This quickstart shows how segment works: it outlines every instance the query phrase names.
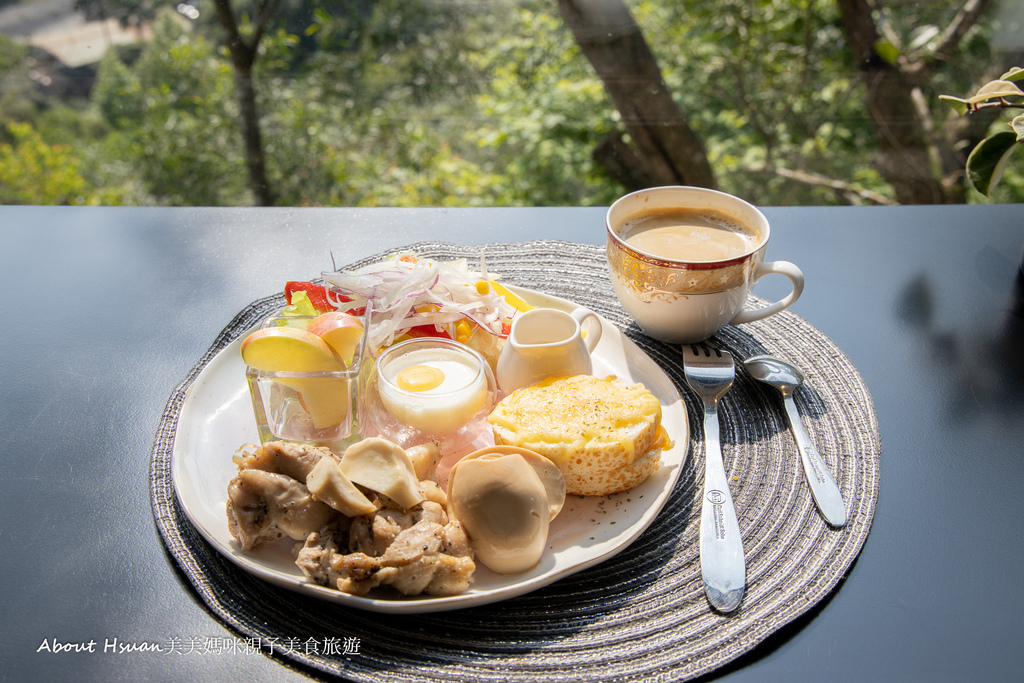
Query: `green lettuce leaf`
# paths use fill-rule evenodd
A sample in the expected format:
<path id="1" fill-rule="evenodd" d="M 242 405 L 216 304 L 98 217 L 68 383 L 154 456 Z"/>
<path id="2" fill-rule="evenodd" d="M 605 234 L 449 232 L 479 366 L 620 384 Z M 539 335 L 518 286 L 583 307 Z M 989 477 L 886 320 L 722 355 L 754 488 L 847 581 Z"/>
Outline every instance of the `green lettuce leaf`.
<path id="1" fill-rule="evenodd" d="M 292 296 L 292 303 L 284 308 L 280 314 L 281 319 L 275 322 L 275 326 L 287 326 L 296 327 L 304 329 L 308 326 L 311 317 L 319 316 L 319 312 L 314 306 L 305 291 L 295 291 Z"/>

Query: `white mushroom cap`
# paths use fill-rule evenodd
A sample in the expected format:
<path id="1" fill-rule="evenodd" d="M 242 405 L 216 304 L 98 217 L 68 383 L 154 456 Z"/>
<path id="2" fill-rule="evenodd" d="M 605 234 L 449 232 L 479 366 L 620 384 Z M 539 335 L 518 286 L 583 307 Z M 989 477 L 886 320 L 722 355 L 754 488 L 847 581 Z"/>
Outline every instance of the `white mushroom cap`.
<path id="1" fill-rule="evenodd" d="M 565 486 L 560 470 L 549 461 L 530 451 L 512 447 L 480 450 L 463 458 L 450 470 L 448 491 L 449 515 L 459 521 L 472 541 L 478 560 L 492 570 L 505 575 L 525 571 L 538 564 L 546 546 L 550 520 L 561 510 L 565 495 Z"/>
<path id="2" fill-rule="evenodd" d="M 564 478 L 559 468 L 549 459 L 529 449 L 515 446 L 501 445 L 495 445 L 478 450 L 465 456 L 459 462 L 467 461 L 471 459 L 493 459 L 499 456 L 516 454 L 522 456 L 531 467 L 533 467 L 545 488 L 549 504 L 549 517 L 553 520 L 562 509 L 566 495 L 566 486 Z"/>

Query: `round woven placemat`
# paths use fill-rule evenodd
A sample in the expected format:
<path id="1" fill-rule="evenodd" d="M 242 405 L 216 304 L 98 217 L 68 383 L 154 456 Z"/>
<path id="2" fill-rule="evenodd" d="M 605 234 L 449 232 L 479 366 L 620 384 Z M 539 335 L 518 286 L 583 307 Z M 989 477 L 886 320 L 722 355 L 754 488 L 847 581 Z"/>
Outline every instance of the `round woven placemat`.
<path id="1" fill-rule="evenodd" d="M 880 435 L 871 397 L 857 370 L 831 340 L 800 317 L 787 311 L 760 322 L 724 329 L 712 341 L 741 358 L 769 352 L 801 366 L 808 380 L 795 396 L 807 429 L 837 479 L 848 509 L 848 526 L 838 530 L 827 527 L 815 509 L 777 393 L 738 370 L 735 383 L 720 405 L 722 446 L 744 542 L 749 587 L 739 610 L 727 616 L 711 611 L 703 593 L 697 543 L 704 446 L 698 400 L 685 382 L 679 350 L 643 336 L 613 295 L 601 247 L 554 241 L 472 247 L 430 242 L 395 249 L 438 259 L 486 257 L 487 268 L 508 282 L 559 296 L 595 310 L 625 332 L 673 378 L 685 400 L 691 427 L 688 460 L 660 517 L 630 548 L 604 563 L 520 598 L 465 610 L 413 616 L 376 614 L 347 608 L 275 587 L 237 568 L 203 540 L 185 516 L 174 494 L 170 462 L 178 415 L 191 382 L 219 350 L 284 301 L 281 295 L 255 301 L 235 317 L 169 398 L 152 450 L 151 497 L 157 525 L 167 548 L 209 609 L 242 636 L 271 653 L 353 681 L 679 681 L 706 674 L 743 654 L 825 598 L 846 574 L 869 533 L 877 500 L 880 471 Z M 384 258 L 381 254 L 352 265 L 357 266 Z"/>

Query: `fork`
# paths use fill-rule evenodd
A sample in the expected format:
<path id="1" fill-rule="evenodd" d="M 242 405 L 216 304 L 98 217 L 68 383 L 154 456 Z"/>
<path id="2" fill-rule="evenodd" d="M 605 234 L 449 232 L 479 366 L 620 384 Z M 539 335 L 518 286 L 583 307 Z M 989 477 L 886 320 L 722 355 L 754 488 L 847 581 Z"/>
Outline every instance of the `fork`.
<path id="1" fill-rule="evenodd" d="M 683 345 L 684 374 L 689 385 L 702 398 L 704 409 L 704 434 L 706 446 L 706 460 L 699 543 L 702 575 L 706 595 L 712 607 L 723 612 L 731 612 L 739 606 L 745 589 L 745 564 L 742 540 L 722 458 L 718 412 L 718 401 L 729 390 L 734 380 L 735 370 L 733 358 L 730 353 L 703 344 Z"/>

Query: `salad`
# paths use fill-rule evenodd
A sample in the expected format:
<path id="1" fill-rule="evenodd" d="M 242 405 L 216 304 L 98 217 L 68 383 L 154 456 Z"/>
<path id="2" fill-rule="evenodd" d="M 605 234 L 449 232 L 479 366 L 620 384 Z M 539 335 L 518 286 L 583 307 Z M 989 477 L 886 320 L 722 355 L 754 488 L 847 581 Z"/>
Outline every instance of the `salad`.
<path id="1" fill-rule="evenodd" d="M 287 282 L 285 289 L 288 306 L 283 313 L 287 316 L 308 316 L 336 310 L 345 310 L 356 316 L 364 315 L 367 306 L 371 307 L 372 324 L 367 332 L 369 347 L 374 354 L 386 347 L 409 338 L 433 336 L 451 339 L 471 346 L 493 362 L 502 340 L 508 336 L 514 315 L 531 307 L 487 274 L 482 260 L 480 273 L 470 269 L 467 259 L 437 261 L 405 253 L 354 271 L 323 272 L 324 286 L 308 282 Z"/>

